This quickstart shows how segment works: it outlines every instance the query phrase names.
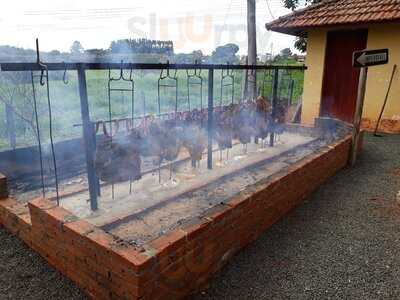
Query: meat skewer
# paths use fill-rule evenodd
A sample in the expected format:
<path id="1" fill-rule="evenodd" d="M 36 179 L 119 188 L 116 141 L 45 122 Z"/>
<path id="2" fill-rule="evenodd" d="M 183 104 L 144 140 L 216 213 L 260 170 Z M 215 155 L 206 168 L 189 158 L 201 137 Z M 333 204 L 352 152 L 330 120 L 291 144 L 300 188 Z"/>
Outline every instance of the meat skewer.
<path id="1" fill-rule="evenodd" d="M 183 145 L 188 151 L 191 158 L 193 168 L 194 166 L 195 168 L 198 163 L 199 165 L 204 151 L 207 147 L 207 137 L 204 131 L 200 127 L 193 125 L 184 128 L 183 139 Z"/>
<path id="2" fill-rule="evenodd" d="M 243 151 L 246 155 L 247 151 L 247 144 L 251 143 L 251 139 L 255 132 L 253 125 L 252 127 L 253 117 L 253 113 L 250 106 L 247 106 L 243 104 L 239 104 L 235 109 L 235 113 L 233 119 L 233 123 L 235 134 L 235 136 L 240 142 L 243 146 Z"/>
<path id="3" fill-rule="evenodd" d="M 227 160 L 229 157 L 229 151 L 228 149 L 232 148 L 233 130 L 233 112 L 234 106 L 230 106 L 228 107 L 219 107 L 216 111 L 216 118 L 215 116 L 216 122 L 215 135 L 214 137 L 218 144 L 220 152 L 220 161 L 222 161 L 222 154 L 223 150 L 227 150 Z"/>
<path id="4" fill-rule="evenodd" d="M 183 129 L 176 124 L 176 120 L 169 120 L 165 123 L 164 130 L 164 138 L 162 146 L 163 148 L 162 159 L 170 162 L 169 168 L 170 170 L 170 176 L 169 178 L 171 181 L 172 177 L 173 161 L 175 161 L 179 155 L 180 150 L 182 146 L 182 142 L 180 138 L 182 134 Z"/>
<path id="5" fill-rule="evenodd" d="M 153 162 L 154 165 L 158 165 L 158 171 L 159 183 L 161 183 L 161 165 L 164 160 L 171 162 L 170 167 L 170 179 L 172 179 L 172 169 L 173 165 L 172 162 L 177 159 L 182 146 L 182 142 L 180 138 L 182 135 L 182 128 L 177 125 L 177 120 L 171 119 L 162 122 L 159 120 L 152 119 L 148 125 L 147 129 L 148 133 L 142 144 L 141 155 L 149 157 L 154 157 Z"/>
<path id="6" fill-rule="evenodd" d="M 263 97 L 261 96 L 256 99 L 255 108 L 255 129 L 256 133 L 255 138 L 258 141 L 261 137 L 262 141 L 261 147 L 265 147 L 265 140 L 271 132 L 270 127 L 268 115 L 270 114 L 270 107 L 268 101 Z"/>
<path id="7" fill-rule="evenodd" d="M 207 148 L 207 137 L 206 132 L 202 128 L 204 114 L 196 109 L 195 108 L 192 112 L 184 116 L 183 124 L 182 139 L 183 145 L 188 151 L 191 158 L 192 163 L 192 167 L 196 168 L 196 164 L 200 164 L 204 150 Z"/>
<path id="8" fill-rule="evenodd" d="M 104 182 L 111 183 L 112 187 L 112 195 L 114 198 L 114 190 L 113 186 L 115 183 L 129 180 L 134 181 L 141 179 L 141 159 L 137 141 L 132 142 L 132 137 L 129 135 L 128 137 L 122 136 L 115 136 L 111 141 L 111 137 L 105 137 L 105 140 L 97 147 L 95 159 L 95 166 L 98 177 Z"/>

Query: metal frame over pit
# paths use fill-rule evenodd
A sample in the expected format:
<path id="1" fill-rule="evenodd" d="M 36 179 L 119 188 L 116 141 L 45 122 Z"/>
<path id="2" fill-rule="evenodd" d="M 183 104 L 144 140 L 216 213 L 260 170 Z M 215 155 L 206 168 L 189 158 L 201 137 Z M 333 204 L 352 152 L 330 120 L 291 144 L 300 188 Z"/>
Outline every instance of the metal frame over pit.
<path id="1" fill-rule="evenodd" d="M 90 197 L 90 205 L 92 210 L 98 210 L 98 188 L 99 184 L 94 165 L 94 157 L 96 146 L 94 131 L 95 123 L 90 120 L 86 75 L 86 71 L 91 70 L 185 70 L 203 70 L 208 71 L 208 151 L 207 163 L 209 170 L 213 168 L 212 163 L 213 150 L 212 146 L 214 121 L 213 119 L 214 105 L 214 74 L 216 70 L 232 71 L 235 70 L 248 70 L 261 71 L 270 70 L 275 73 L 273 85 L 272 110 L 272 115 L 276 116 L 276 109 L 278 98 L 278 78 L 279 70 L 285 70 L 289 71 L 294 70 L 307 70 L 306 66 L 298 66 L 258 65 L 195 64 L 165 64 L 131 63 L 86 63 L 82 62 L 74 63 L 61 63 L 47 63 L 45 68 L 49 71 L 76 71 L 78 79 L 81 113 L 86 160 L 86 165 Z M 38 63 L 0 63 L 0 70 L 9 72 L 24 71 L 43 71 L 43 66 Z M 274 146 L 274 139 L 272 134 L 270 142 L 270 146 Z"/>

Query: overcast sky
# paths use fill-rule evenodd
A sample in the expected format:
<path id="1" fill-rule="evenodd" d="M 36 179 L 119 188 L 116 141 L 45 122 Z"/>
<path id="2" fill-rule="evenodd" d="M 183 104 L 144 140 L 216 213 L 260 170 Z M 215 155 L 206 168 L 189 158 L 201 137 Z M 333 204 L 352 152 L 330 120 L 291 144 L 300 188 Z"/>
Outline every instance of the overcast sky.
<path id="1" fill-rule="evenodd" d="M 107 48 L 112 40 L 127 38 L 169 39 L 174 41 L 177 52 L 189 52 L 200 49 L 207 54 L 217 46 L 231 42 L 239 44 L 241 53 L 246 53 L 246 0 L 240 0 L 133 0 L 98 0 L 94 1 L 76 0 L 12 0 L 3 2 L 0 14 L 0 44 L 29 48 L 34 48 L 34 38 L 39 37 L 42 50 L 50 50 L 57 49 L 63 51 L 68 51 L 73 41 L 79 40 L 85 49 L 96 48 Z M 264 24 L 272 19 L 289 12 L 287 9 L 283 8 L 281 0 L 257 0 L 258 49 L 260 54 L 272 51 L 276 54 L 281 48 L 293 46 L 293 38 L 288 36 L 265 31 Z M 266 7 L 269 2 L 270 10 Z"/>

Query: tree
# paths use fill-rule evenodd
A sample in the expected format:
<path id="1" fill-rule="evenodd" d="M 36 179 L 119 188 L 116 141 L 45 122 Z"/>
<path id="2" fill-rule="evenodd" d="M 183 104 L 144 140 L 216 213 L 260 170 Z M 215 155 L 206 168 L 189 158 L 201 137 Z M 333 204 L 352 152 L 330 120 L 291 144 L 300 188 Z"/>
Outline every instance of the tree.
<path id="1" fill-rule="evenodd" d="M 299 7 L 303 5 L 313 4 L 323 1 L 321 0 L 283 0 L 284 5 L 286 8 L 294 10 Z"/>
<path id="2" fill-rule="evenodd" d="M 53 50 L 49 52 L 49 55 L 53 56 L 57 56 L 61 55 L 61 52 L 58 50 Z"/>
<path id="3" fill-rule="evenodd" d="M 82 45 L 79 41 L 74 41 L 71 47 L 70 46 L 70 50 L 71 54 L 82 54 L 84 51 L 84 49 Z"/>
<path id="4" fill-rule="evenodd" d="M 280 51 L 280 56 L 282 56 L 284 58 L 288 58 L 292 56 L 292 52 L 290 48 L 285 48 Z"/>
<path id="5" fill-rule="evenodd" d="M 238 45 L 231 43 L 230 43 L 223 46 L 220 46 L 216 48 L 213 52 L 210 59 L 211 59 L 211 63 L 217 64 L 236 63 L 238 59 L 236 55 L 239 50 L 240 49 Z"/>
<path id="6" fill-rule="evenodd" d="M 7 124 L 7 131 L 11 131 L 13 132 L 8 132 L 9 136 L 14 135 L 14 140 L 17 132 L 26 134 L 25 133 L 27 127 L 37 142 L 38 139 L 34 112 L 34 103 L 32 97 L 32 89 L 29 84 L 29 79 L 25 72 L 2 72 L 0 78 L 0 104 L 5 105 L 8 117 L 15 115 L 19 120 L 13 124 Z M 38 112 L 39 115 L 44 114 L 44 111 L 40 110 Z M 7 118 L 7 123 L 15 118 L 10 119 Z"/>
<path id="7" fill-rule="evenodd" d="M 315 4 L 320 2 L 323 0 L 283 0 L 283 3 L 285 7 L 289 9 L 294 10 L 304 5 Z M 302 52 L 305 52 L 307 48 L 307 39 L 304 37 L 297 37 L 294 45 L 296 49 L 297 49 Z"/>
<path id="8" fill-rule="evenodd" d="M 136 54 L 140 53 L 141 54 L 156 54 L 173 55 L 174 51 L 173 41 L 168 41 L 150 40 L 142 38 L 143 39 L 125 39 L 114 41 L 112 41 L 109 50 L 114 54 L 132 54 L 132 53 Z"/>

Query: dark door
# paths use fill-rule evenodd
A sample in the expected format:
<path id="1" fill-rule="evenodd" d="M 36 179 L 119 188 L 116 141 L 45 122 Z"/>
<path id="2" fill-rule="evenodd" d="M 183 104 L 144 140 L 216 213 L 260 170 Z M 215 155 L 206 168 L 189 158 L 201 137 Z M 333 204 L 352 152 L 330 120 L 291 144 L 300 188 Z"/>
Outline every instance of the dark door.
<path id="1" fill-rule="evenodd" d="M 329 32 L 327 38 L 327 44 L 321 103 L 321 116 L 328 116 L 352 123 L 355 111 L 359 76 L 359 70 L 352 68 L 352 56 L 354 51 L 366 49 L 368 30 L 354 30 L 352 31 L 339 31 Z"/>

